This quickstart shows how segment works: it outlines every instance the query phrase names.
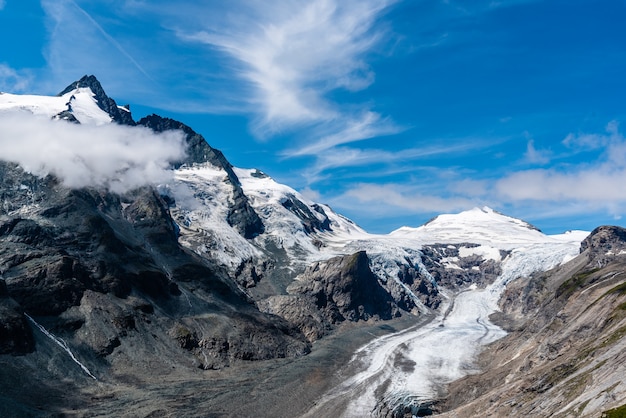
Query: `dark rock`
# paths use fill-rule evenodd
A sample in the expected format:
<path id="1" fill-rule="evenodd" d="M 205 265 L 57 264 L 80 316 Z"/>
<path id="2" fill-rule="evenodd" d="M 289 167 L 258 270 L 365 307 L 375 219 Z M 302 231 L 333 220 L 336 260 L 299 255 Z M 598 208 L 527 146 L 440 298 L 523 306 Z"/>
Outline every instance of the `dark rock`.
<path id="1" fill-rule="evenodd" d="M 17 355 L 29 353 L 34 350 L 35 344 L 31 329 L 26 318 L 18 304 L 13 300 L 6 296 L 2 296 L 2 292 L 0 292 L 0 354 L 10 354 Z M 0 289 L 2 282 L 0 278 Z"/>
<path id="2" fill-rule="evenodd" d="M 68 109 L 61 112 L 55 116 L 55 119 L 65 120 L 65 121 L 78 124 L 81 123 L 76 118 L 72 112 Z"/>
<path id="3" fill-rule="evenodd" d="M 306 232 L 310 234 L 314 232 L 318 232 L 331 231 L 330 221 L 323 210 L 318 204 L 314 206 L 315 211 L 324 217 L 320 220 L 316 215 L 312 213 L 308 206 L 299 200 L 293 195 L 287 195 L 285 200 L 281 202 L 281 205 L 293 213 L 301 220 Z"/>
<path id="4" fill-rule="evenodd" d="M 233 186 L 233 202 L 230 206 L 227 216 L 227 222 L 246 238 L 250 239 L 264 232 L 264 226 L 262 220 L 250 205 L 247 197 L 241 188 L 240 182 L 231 165 L 220 151 L 210 147 L 204 138 L 188 126 L 178 121 L 152 114 L 139 120 L 138 125 L 145 126 L 156 132 L 162 132 L 170 130 L 181 130 L 185 135 L 187 157 L 183 160 L 172 163 L 175 168 L 184 164 L 205 163 L 207 162 L 226 171 L 229 183 Z"/>
<path id="5" fill-rule="evenodd" d="M 380 284 L 369 266 L 369 259 L 363 250 L 352 255 L 336 257 L 322 262 L 317 262 L 307 268 L 299 280 L 294 282 L 288 289 L 289 293 L 296 294 L 309 295 L 313 297 L 316 307 L 333 323 L 340 322 L 346 320 L 352 321 L 365 320 L 372 318 L 389 319 L 393 316 L 395 304 L 391 297 Z"/>
<path id="6" fill-rule="evenodd" d="M 588 249 L 597 252 L 607 252 L 611 251 L 616 253 L 626 248 L 626 229 L 618 226 L 600 226 L 592 231 L 590 235 L 582 241 L 580 251 L 581 253 Z"/>
<path id="7" fill-rule="evenodd" d="M 184 164 L 188 164 L 209 162 L 217 167 L 228 168 L 232 173 L 232 167 L 220 151 L 209 146 L 204 137 L 196 132 L 191 128 L 183 123 L 170 118 L 166 118 L 155 114 L 152 114 L 140 119 L 136 124 L 149 128 L 155 132 L 159 133 L 172 130 L 180 130 L 185 134 L 185 138 L 187 155 L 185 159 L 171 163 L 175 167 L 179 167 Z"/>

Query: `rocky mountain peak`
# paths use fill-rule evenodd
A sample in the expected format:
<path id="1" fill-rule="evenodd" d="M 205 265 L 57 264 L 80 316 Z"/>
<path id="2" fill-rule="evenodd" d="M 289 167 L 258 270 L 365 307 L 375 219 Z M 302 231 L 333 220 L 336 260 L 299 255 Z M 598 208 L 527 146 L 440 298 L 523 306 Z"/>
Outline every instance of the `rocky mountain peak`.
<path id="1" fill-rule="evenodd" d="M 79 88 L 89 88 L 92 92 L 97 102 L 98 107 L 110 115 L 114 121 L 120 124 L 134 126 L 135 124 L 129 109 L 129 105 L 125 105 L 120 108 L 115 101 L 106 94 L 101 84 L 94 75 L 86 75 L 67 86 L 58 96 L 62 96 Z"/>
<path id="2" fill-rule="evenodd" d="M 209 163 L 216 167 L 223 169 L 227 173 L 228 182 L 233 186 L 233 204 L 230 208 L 227 217 L 228 223 L 235 228 L 246 238 L 253 238 L 263 232 L 265 227 L 261 219 L 251 206 L 245 194 L 241 188 L 241 184 L 231 165 L 220 151 L 211 147 L 206 141 L 204 137 L 182 122 L 152 114 L 139 120 L 136 125 L 148 127 L 156 132 L 162 132 L 170 130 L 179 130 L 184 133 L 187 146 L 187 156 L 184 160 L 173 163 L 174 167 L 179 167 L 184 164 Z"/>
<path id="3" fill-rule="evenodd" d="M 590 235 L 582 242 L 580 251 L 583 252 L 588 249 L 594 252 L 602 252 L 606 253 L 610 252 L 617 254 L 621 251 L 626 250 L 626 229 L 618 226 L 600 226 L 592 231 Z"/>

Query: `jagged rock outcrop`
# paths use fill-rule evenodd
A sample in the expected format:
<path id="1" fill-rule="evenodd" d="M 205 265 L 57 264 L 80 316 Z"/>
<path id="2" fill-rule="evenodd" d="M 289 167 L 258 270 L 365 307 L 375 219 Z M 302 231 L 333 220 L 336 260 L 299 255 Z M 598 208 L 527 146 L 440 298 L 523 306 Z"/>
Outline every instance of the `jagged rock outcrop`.
<path id="1" fill-rule="evenodd" d="M 252 238 L 264 232 L 264 226 L 262 221 L 251 206 L 231 165 L 220 151 L 209 146 L 203 137 L 184 124 L 174 120 L 153 114 L 139 120 L 137 124 L 151 129 L 156 132 L 163 132 L 169 130 L 180 130 L 184 133 L 187 146 L 187 159 L 173 163 L 175 167 L 185 164 L 202 163 L 207 162 L 225 171 L 229 182 L 233 188 L 232 203 L 229 208 L 227 219 L 228 223 L 235 228 L 246 238 Z"/>
<path id="2" fill-rule="evenodd" d="M 331 230 L 330 221 L 321 206 L 317 205 L 312 206 L 314 210 L 323 216 L 323 220 L 318 219 L 318 217 L 314 215 L 310 209 L 293 195 L 287 195 L 285 200 L 281 202 L 282 206 L 289 210 L 301 219 L 306 233 L 330 231 Z"/>
<path id="3" fill-rule="evenodd" d="M 422 248 L 423 260 L 425 267 L 439 285 L 450 288 L 460 288 L 472 284 L 476 284 L 480 286 L 484 286 L 491 283 L 501 274 L 500 260 L 506 258 L 507 252 L 502 250 L 499 251 L 499 260 L 487 259 L 478 254 L 463 254 L 462 250 L 472 249 L 480 246 L 476 244 L 466 243 L 465 244 L 427 245 Z"/>
<path id="4" fill-rule="evenodd" d="M 390 295 L 380 284 L 377 277 L 370 269 L 368 256 L 364 250 L 351 255 L 334 257 L 328 260 L 312 263 L 287 289 L 289 295 L 275 296 L 259 303 L 266 310 L 282 317 L 299 327 L 311 341 L 318 339 L 330 330 L 335 325 L 344 321 L 350 321 L 390 319 L 400 313 L 398 307 Z"/>
<path id="5" fill-rule="evenodd" d="M 145 188 L 120 196 L 92 189 L 71 190 L 60 186 L 53 177 L 39 179 L 10 164 L 0 162 L 3 198 L 12 204 L 0 211 L 0 273 L 2 277 L 0 351 L 17 354 L 32 351 L 33 343 L 30 326 L 22 313 L 26 312 L 52 333 L 67 342 L 95 375 L 106 374 L 121 367 L 137 370 L 165 355 L 204 368 L 220 368 L 240 360 L 252 360 L 304 355 L 310 349 L 302 334 L 280 318 L 259 312 L 223 271 L 181 248 L 166 204 L 152 188 Z M 182 323 L 199 338 L 196 352 L 184 347 L 169 331 Z M 80 375 L 80 368 L 70 366 L 66 366 Z M 20 204 L 19 210 L 15 212 L 13 204 Z M 161 353 L 154 357 L 155 346 Z"/>
<path id="6" fill-rule="evenodd" d="M 369 266 L 369 258 L 364 250 L 351 255 L 337 257 L 321 262 L 317 262 L 307 268 L 303 274 L 288 288 L 288 293 L 306 295 L 314 298 L 316 307 L 332 322 L 367 320 L 371 318 L 389 319 L 395 314 L 397 310 L 391 297 L 380 284 L 377 277 L 372 272 Z"/>

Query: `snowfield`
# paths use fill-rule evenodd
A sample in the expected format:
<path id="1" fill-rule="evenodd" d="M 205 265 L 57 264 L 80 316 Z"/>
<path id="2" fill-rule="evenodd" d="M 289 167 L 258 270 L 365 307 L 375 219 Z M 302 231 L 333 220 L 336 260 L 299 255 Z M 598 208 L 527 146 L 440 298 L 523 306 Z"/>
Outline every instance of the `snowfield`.
<path id="1" fill-rule="evenodd" d="M 16 95 L 7 93 L 0 94 L 0 112 L 4 113 L 8 112 L 23 111 L 31 113 L 37 116 L 46 116 L 51 118 L 66 110 L 71 109 L 74 116 L 81 124 L 92 125 L 99 125 L 111 123 L 112 119 L 110 115 L 98 107 L 98 105 L 90 88 L 78 88 L 61 96 Z"/>

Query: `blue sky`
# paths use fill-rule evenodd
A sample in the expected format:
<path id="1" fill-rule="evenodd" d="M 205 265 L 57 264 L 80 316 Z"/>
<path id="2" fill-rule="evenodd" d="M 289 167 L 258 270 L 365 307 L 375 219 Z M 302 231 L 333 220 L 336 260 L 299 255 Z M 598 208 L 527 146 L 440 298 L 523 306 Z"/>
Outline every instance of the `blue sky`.
<path id="1" fill-rule="evenodd" d="M 530 222 L 550 234 L 570 229 L 592 229 L 601 224 L 625 225 L 626 193 L 626 0 L 588 1 L 323 0 L 267 2 L 260 1 L 64 0 L 0 0 L 0 92 L 54 94 L 86 73 L 96 75 L 109 95 L 120 104 L 129 103 L 136 119 L 153 112 L 181 120 L 199 132 L 237 167 L 256 167 L 315 200 L 326 203 L 372 232 L 388 232 L 403 225 L 418 226 L 438 213 L 450 213 L 485 205 Z"/>

